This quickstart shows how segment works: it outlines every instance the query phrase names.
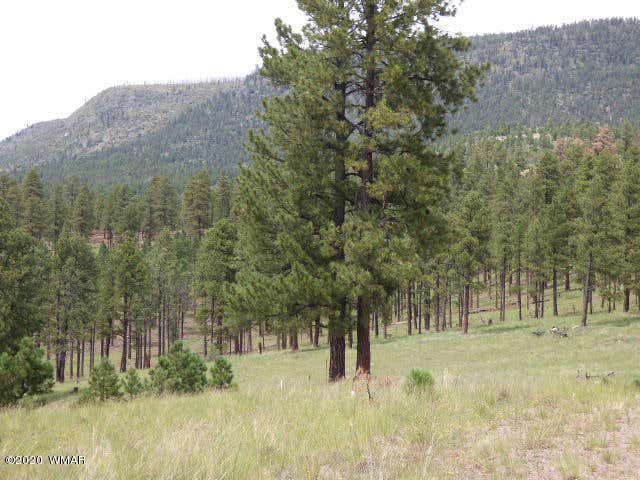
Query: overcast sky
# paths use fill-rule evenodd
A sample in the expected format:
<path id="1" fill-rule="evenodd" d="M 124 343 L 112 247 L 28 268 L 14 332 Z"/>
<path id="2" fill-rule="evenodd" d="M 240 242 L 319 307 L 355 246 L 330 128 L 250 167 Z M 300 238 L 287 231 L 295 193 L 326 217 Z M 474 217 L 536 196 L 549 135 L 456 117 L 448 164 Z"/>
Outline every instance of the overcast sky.
<path id="1" fill-rule="evenodd" d="M 95 94 L 108 87 L 128 83 L 188 81 L 243 75 L 253 70 L 258 62 L 257 47 L 261 34 L 272 32 L 272 20 L 278 16 L 295 25 L 301 25 L 303 19 L 296 9 L 295 0 L 2 0 L 0 7 L 0 60 L 3 68 L 0 77 L 0 139 L 36 122 L 67 116 Z M 578 20 L 619 16 L 640 16 L 639 0 L 465 0 L 456 18 L 446 25 L 449 30 L 467 34 L 515 31 L 542 25 L 570 23 Z"/>

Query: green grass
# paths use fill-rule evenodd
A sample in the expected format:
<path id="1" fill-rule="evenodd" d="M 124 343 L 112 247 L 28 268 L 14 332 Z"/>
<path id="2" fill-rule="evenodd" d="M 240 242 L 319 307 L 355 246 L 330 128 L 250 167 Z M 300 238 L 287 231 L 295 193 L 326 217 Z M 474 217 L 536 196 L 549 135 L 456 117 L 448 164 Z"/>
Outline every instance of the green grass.
<path id="1" fill-rule="evenodd" d="M 390 339 L 373 341 L 372 401 L 364 384 L 349 380 L 333 385 L 326 385 L 327 350 L 305 348 L 298 353 L 280 352 L 231 358 L 238 390 L 225 392 L 207 392 L 197 396 L 146 398 L 100 405 L 74 406 L 74 397 L 63 393 L 72 386 L 58 387 L 58 399 L 40 409 L 10 409 L 0 412 L 0 460 L 6 455 L 80 454 L 87 457 L 85 466 L 0 466 L 0 479 L 87 479 L 414 479 L 627 478 L 639 469 L 640 395 L 632 380 L 640 374 L 640 318 L 637 314 L 595 313 L 586 329 L 579 327 L 579 318 L 572 312 L 581 292 L 564 295 L 560 319 L 517 321 L 512 311 L 504 324 L 482 325 L 478 316 L 472 319 L 471 333 L 464 338 L 457 330 L 404 337 L 404 326 L 398 324 Z M 403 380 L 413 368 L 429 369 L 436 379 L 433 394 L 407 395 Z M 569 338 L 531 335 L 539 328 L 547 331 L 552 326 L 569 327 Z M 614 370 L 617 374 L 607 380 L 577 378 L 578 373 L 600 374 Z M 355 364 L 355 350 L 346 352 L 349 369 Z"/>

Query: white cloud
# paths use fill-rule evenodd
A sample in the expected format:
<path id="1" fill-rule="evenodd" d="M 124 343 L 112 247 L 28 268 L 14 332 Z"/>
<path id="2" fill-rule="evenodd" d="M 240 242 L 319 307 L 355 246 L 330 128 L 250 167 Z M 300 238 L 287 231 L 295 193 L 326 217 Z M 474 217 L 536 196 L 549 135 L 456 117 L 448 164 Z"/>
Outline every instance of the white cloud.
<path id="1" fill-rule="evenodd" d="M 66 116 L 103 88 L 126 83 L 161 82 L 195 80 L 243 75 L 253 70 L 258 62 L 257 47 L 262 34 L 273 32 L 273 19 L 278 15 L 296 26 L 303 22 L 293 0 L 55 0 L 4 0 L 0 8 L 0 60 L 3 66 L 0 82 L 0 139 L 35 122 Z M 593 0 L 466 0 L 460 8 L 459 17 L 446 24 L 449 29 L 466 33 L 512 31 L 544 24 L 560 24 L 586 18 L 639 15 L 637 0 L 610 0 L 605 3 Z"/>

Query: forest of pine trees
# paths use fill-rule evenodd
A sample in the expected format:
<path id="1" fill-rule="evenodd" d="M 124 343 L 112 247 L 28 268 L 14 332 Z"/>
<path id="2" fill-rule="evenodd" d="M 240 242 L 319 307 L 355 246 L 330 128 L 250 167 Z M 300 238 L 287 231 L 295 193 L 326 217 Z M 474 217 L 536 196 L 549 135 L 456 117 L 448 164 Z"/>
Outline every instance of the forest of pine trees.
<path id="1" fill-rule="evenodd" d="M 149 368 L 178 338 L 196 341 L 205 356 L 283 348 L 297 350 L 303 341 L 316 347 L 331 345 L 331 379 L 346 375 L 344 348 L 362 348 L 362 337 L 387 335 L 389 323 L 404 322 L 408 335 L 452 329 L 469 332 L 469 314 L 483 312 L 517 310 L 520 318 L 558 316 L 558 298 L 568 289 L 583 289 L 583 325 L 588 325 L 595 300 L 599 309 L 630 311 L 640 300 L 640 133 L 637 129 L 579 126 L 572 135 L 553 137 L 552 132 L 464 137 L 453 146 L 442 178 L 442 191 L 416 231 L 430 240 L 423 246 L 404 237 L 378 236 L 384 230 L 354 223 L 341 235 L 335 224 L 316 225 L 323 218 L 333 219 L 332 195 L 325 206 L 290 184 L 261 157 L 236 180 L 222 176 L 214 179 L 204 170 L 191 179 L 181 194 L 167 177 L 156 177 L 143 192 L 122 185 L 107 191 L 93 191 L 73 178 L 61 186 L 45 185 L 35 169 L 20 184 L 6 175 L 0 178 L 0 249 L 2 253 L 0 349 L 14 352 L 23 337 L 34 337 L 54 364 L 57 381 L 86 376 L 102 357 L 116 354 L 121 370 Z M 362 263 L 373 261 L 377 278 L 368 276 Z M 367 311 L 359 293 L 373 291 Z M 345 224 L 354 210 L 345 199 Z M 366 368 L 360 356 L 355 369 Z M 304 163 L 303 176 L 314 166 Z M 305 176 L 315 183 L 318 173 Z M 329 180 L 322 188 L 336 188 Z"/>
<path id="2" fill-rule="evenodd" d="M 449 120 L 474 94 L 486 67 L 461 60 L 470 47 L 468 39 L 450 35 L 431 26 L 434 20 L 454 13 L 445 2 L 366 2 L 299 2 L 312 20 L 301 35 L 277 20 L 277 47 L 264 40 L 262 74 L 286 94 L 266 100 L 261 120 L 267 128 L 250 133 L 253 164 L 243 167 L 235 179 L 202 170 L 182 185 L 165 176 L 156 176 L 141 190 L 122 183 L 107 190 L 93 189 L 73 176 L 61 185 L 45 184 L 38 170 L 30 170 L 20 182 L 8 175 L 0 176 L 0 351 L 15 351 L 24 337 L 32 337 L 54 362 L 57 381 L 85 376 L 103 357 L 118 354 L 120 370 L 148 368 L 180 339 L 197 339 L 204 356 L 265 350 L 269 345 L 297 350 L 306 335 L 313 346 L 329 345 L 328 379 L 334 381 L 347 376 L 345 348 L 356 348 L 355 373 L 368 376 L 372 371 L 370 336 L 386 336 L 390 322 L 405 322 L 408 335 L 452 329 L 470 332 L 470 314 L 496 309 L 504 322 L 506 309 L 516 307 L 520 318 L 558 315 L 558 296 L 568 289 L 583 289 L 582 324 L 587 327 L 594 300 L 610 310 L 629 310 L 640 298 L 640 138 L 638 130 L 628 125 L 618 128 L 584 125 L 535 129 L 504 129 L 498 132 L 447 138 Z M 480 304 L 481 292 L 492 304 Z"/>

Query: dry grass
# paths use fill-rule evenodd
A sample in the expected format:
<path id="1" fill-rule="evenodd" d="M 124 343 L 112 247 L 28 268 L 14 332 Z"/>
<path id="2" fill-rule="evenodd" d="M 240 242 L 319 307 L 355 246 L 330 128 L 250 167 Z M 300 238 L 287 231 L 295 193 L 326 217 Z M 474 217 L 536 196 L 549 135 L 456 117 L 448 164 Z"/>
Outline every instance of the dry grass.
<path id="1" fill-rule="evenodd" d="M 209 392 L 193 397 L 140 398 L 133 401 L 76 407 L 68 397 L 36 410 L 11 409 L 0 413 L 0 454 L 83 454 L 88 460 L 82 467 L 0 466 L 0 478 L 15 479 L 263 479 L 635 479 L 640 471 L 640 392 L 631 382 L 639 372 L 640 318 L 634 315 L 596 314 L 588 329 L 574 328 L 579 319 L 571 314 L 554 320 L 519 322 L 511 318 L 504 324 L 474 327 L 467 338 L 455 331 L 393 338 L 373 343 L 374 379 L 371 384 L 374 398 L 370 401 L 365 389 L 348 381 L 335 385 L 325 384 L 327 350 L 304 350 L 298 353 L 276 352 L 233 359 L 239 391 L 222 393 Z M 429 368 L 437 379 L 434 394 L 406 395 L 402 380 L 411 368 Z M 570 338 L 531 336 L 531 331 L 556 325 L 570 327 Z M 613 370 L 617 373 L 607 381 L 576 379 L 578 372 L 602 373 Z M 578 292 L 563 298 L 563 310 L 571 311 Z M 348 366 L 355 364 L 355 352 L 348 352 Z"/>

